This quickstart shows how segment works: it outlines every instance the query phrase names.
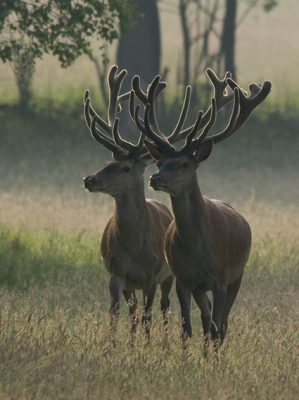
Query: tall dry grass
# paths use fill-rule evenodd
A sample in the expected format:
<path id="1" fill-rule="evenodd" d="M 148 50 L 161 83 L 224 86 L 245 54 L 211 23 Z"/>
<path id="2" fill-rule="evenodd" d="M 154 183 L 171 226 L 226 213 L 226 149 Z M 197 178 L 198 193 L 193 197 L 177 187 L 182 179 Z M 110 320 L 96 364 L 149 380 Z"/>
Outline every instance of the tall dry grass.
<path id="1" fill-rule="evenodd" d="M 112 349 L 109 338 L 109 310 L 108 276 L 100 259 L 99 245 L 100 235 L 113 210 L 113 203 L 108 196 L 83 192 L 82 177 L 100 168 L 111 155 L 90 139 L 83 120 L 71 112 L 56 116 L 36 115 L 32 118 L 22 119 L 12 109 L 0 113 L 1 139 L 0 152 L 0 293 L 0 399 L 116 399 L 241 399 L 295 399 L 299 388 L 298 366 L 299 264 L 298 153 L 297 118 L 289 121 L 281 115 L 267 116 L 266 120 L 251 120 L 239 135 L 215 148 L 210 158 L 199 170 L 199 181 L 204 195 L 224 200 L 236 207 L 248 219 L 253 231 L 253 246 L 240 291 L 231 313 L 227 338 L 217 355 L 210 351 L 206 360 L 202 356 L 203 342 L 199 311 L 192 303 L 192 322 L 194 333 L 188 354 L 183 356 L 180 335 L 180 311 L 175 291 L 171 291 L 170 335 L 167 349 L 162 346 L 161 318 L 157 300 L 155 304 L 151 346 L 145 346 L 143 331 L 139 325 L 134 349 L 129 349 L 129 331 L 128 310 L 123 301 L 116 339 L 116 347 Z M 169 205 L 168 195 L 147 191 L 148 196 L 156 198 Z M 145 181 L 156 168 L 152 167 L 145 176 Z"/>
<path id="2" fill-rule="evenodd" d="M 240 291 L 231 313 L 228 334 L 218 354 L 210 350 L 207 358 L 202 358 L 203 342 L 199 311 L 192 303 L 192 321 L 194 333 L 187 356 L 182 352 L 180 334 L 180 310 L 174 289 L 171 294 L 170 333 L 168 346 L 163 348 L 162 339 L 161 318 L 157 301 L 155 302 L 151 344 L 147 348 L 143 328 L 139 325 L 134 349 L 129 348 L 128 310 L 123 301 L 114 349 L 109 341 L 109 310 L 108 277 L 99 258 L 98 236 L 94 229 L 83 231 L 90 218 L 70 202 L 67 214 L 63 216 L 65 208 L 63 201 L 50 211 L 53 225 L 45 229 L 47 208 L 41 214 L 40 227 L 34 222 L 26 228 L 21 221 L 20 226 L 11 219 L 1 226 L 1 266 L 11 266 L 13 274 L 1 277 L 0 332 L 0 397 L 4 399 L 85 399 L 93 398 L 100 399 L 195 399 L 295 399 L 299 388 L 299 370 L 298 366 L 299 346 L 299 245 L 299 209 L 294 206 L 283 207 L 255 201 L 252 197 L 242 209 L 253 230 L 253 246 Z M 72 214 L 82 233 L 62 228 Z M 23 209 L 19 203 L 18 214 L 30 211 L 25 201 Z M 106 218 L 107 210 L 105 206 L 97 211 Z M 7 210 L 15 208 L 11 200 L 6 205 Z M 36 205 L 33 201 L 31 212 L 33 216 Z M 43 208 L 43 201 L 38 207 Z"/>

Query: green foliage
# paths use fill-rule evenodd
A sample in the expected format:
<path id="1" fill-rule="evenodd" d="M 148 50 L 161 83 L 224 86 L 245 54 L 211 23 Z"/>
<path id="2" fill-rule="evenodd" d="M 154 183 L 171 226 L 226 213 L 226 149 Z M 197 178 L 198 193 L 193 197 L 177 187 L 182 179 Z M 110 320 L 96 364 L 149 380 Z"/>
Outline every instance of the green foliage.
<path id="1" fill-rule="evenodd" d="M 120 27 L 123 32 L 132 26 L 131 14 L 134 8 L 130 0 L 117 1 L 113 0 L 84 0 L 79 2 L 72 0 L 49 0 L 43 1 L 5 0 L 0 3 L 0 60 L 5 61 L 13 61 L 15 54 L 31 52 L 32 62 L 37 58 L 41 58 L 44 52 L 53 54 L 58 57 L 62 67 L 66 67 L 72 64 L 76 58 L 83 54 L 92 55 L 91 40 L 100 38 L 110 43 L 118 37 L 117 22 L 120 22 Z"/>
<path id="2" fill-rule="evenodd" d="M 265 12 L 269 12 L 278 5 L 278 1 L 276 0 L 265 0 L 263 4 L 263 8 Z"/>

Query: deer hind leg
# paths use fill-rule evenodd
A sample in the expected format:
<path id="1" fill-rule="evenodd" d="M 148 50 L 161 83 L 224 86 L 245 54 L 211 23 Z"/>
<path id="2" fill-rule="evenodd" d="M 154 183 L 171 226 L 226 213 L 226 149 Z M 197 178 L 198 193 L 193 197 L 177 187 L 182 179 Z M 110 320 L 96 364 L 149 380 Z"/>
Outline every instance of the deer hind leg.
<path id="1" fill-rule="evenodd" d="M 182 327 L 183 333 L 182 331 L 183 348 L 187 350 L 188 344 L 188 340 L 192 335 L 192 330 L 190 317 L 191 297 L 191 290 L 183 286 L 179 280 L 177 278 L 176 283 L 176 289 L 181 308 L 182 323 Z"/>
<path id="2" fill-rule="evenodd" d="M 155 296 L 156 290 L 156 282 L 154 279 L 143 291 L 144 309 L 144 313 L 142 319 L 142 325 L 144 326 L 146 334 L 148 339 L 148 344 L 150 340 L 150 329 L 152 318 L 152 308 Z"/>
<path id="3" fill-rule="evenodd" d="M 170 304 L 169 295 L 170 292 L 173 284 L 174 276 L 170 275 L 160 284 L 161 294 L 160 304 L 161 310 L 163 317 L 163 328 L 165 336 L 165 339 L 167 339 L 168 333 L 168 313 Z"/>
<path id="4" fill-rule="evenodd" d="M 221 341 L 223 341 L 227 331 L 228 322 L 228 318 L 230 311 L 231 308 L 235 300 L 239 290 L 242 280 L 242 275 L 238 278 L 227 287 L 227 296 L 224 308 L 222 313 L 221 334 Z"/>
<path id="5" fill-rule="evenodd" d="M 210 332 L 211 324 L 211 303 L 208 297 L 206 292 L 197 289 L 192 292 L 193 297 L 201 311 L 201 317 L 204 334 L 205 339 L 204 350 L 204 354 L 206 358 L 207 352 L 208 340 L 208 336 Z"/>
<path id="6" fill-rule="evenodd" d="M 125 282 L 123 279 L 113 274 L 110 278 L 109 284 L 109 288 L 111 300 L 110 309 L 110 328 L 112 336 L 113 337 L 116 329 L 116 325 L 119 317 L 119 310 L 121 294 L 122 293 Z"/>
<path id="7" fill-rule="evenodd" d="M 211 336 L 214 343 L 216 347 L 221 345 L 221 337 L 222 315 L 226 301 L 227 295 L 227 287 L 225 283 L 219 283 L 213 291 L 213 311 L 211 329 Z"/>
<path id="8" fill-rule="evenodd" d="M 136 295 L 134 290 L 123 289 L 123 294 L 127 302 L 129 309 L 129 314 L 131 326 L 132 343 L 133 343 L 135 334 L 136 332 L 136 328 L 138 321 L 138 304 Z"/>

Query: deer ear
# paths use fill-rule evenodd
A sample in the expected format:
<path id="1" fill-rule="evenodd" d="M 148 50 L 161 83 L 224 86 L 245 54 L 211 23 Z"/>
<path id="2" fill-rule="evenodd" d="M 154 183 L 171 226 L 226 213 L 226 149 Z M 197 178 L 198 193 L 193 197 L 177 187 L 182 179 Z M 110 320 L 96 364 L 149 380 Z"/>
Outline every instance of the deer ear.
<path id="1" fill-rule="evenodd" d="M 152 158 L 157 161 L 161 159 L 163 157 L 163 153 L 162 152 L 157 146 L 152 143 L 151 143 L 146 140 L 143 141 L 143 142 L 145 145 Z"/>
<path id="2" fill-rule="evenodd" d="M 213 139 L 207 139 L 196 151 L 194 154 L 195 159 L 197 163 L 200 163 L 204 161 L 210 156 L 213 146 Z"/>

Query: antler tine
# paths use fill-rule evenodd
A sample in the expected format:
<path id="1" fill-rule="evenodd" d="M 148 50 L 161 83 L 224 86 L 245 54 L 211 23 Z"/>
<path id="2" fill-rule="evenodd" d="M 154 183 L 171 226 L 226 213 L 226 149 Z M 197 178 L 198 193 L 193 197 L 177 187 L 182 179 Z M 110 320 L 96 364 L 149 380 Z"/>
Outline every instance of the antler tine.
<path id="1" fill-rule="evenodd" d="M 251 83 L 249 86 L 250 95 L 247 97 L 250 99 L 255 97 L 261 90 L 262 86 L 255 83 Z"/>
<path id="2" fill-rule="evenodd" d="M 234 97 L 234 92 L 230 88 L 227 83 L 227 79 L 231 77 L 231 73 L 228 71 L 226 72 L 224 77 L 222 80 L 218 78 L 214 71 L 209 68 L 205 72 L 213 86 L 214 90 L 214 96 L 216 100 L 217 112 L 218 112 L 224 107 L 228 104 L 233 101 Z M 201 125 L 199 128 L 207 124 L 211 116 L 212 108 L 211 105 L 203 116 Z M 224 93 L 226 90 L 226 94 Z"/>
<path id="3" fill-rule="evenodd" d="M 228 70 L 225 75 L 225 76 L 222 80 L 217 77 L 213 70 L 208 68 L 206 71 L 206 73 L 214 88 L 214 96 L 216 100 L 217 109 L 218 111 L 222 108 L 229 103 L 233 101 L 234 98 L 234 94 L 232 90 L 228 93 L 224 94 L 224 90 L 230 89 L 227 83 L 227 78 L 231 78 L 231 74 Z"/>
<path id="4" fill-rule="evenodd" d="M 145 134 L 146 134 L 146 132 L 144 122 L 140 117 L 139 114 L 140 105 L 138 104 L 136 107 L 134 114 L 134 120 L 138 129 Z"/>
<path id="5" fill-rule="evenodd" d="M 90 98 L 88 97 L 87 99 L 86 97 L 87 92 L 90 93 L 86 90 L 84 97 L 85 100 L 85 97 L 86 99 L 84 105 L 84 114 L 86 123 L 88 127 L 89 128 L 90 128 L 91 122 L 91 118 L 96 117 L 96 121 L 103 131 L 107 133 L 111 138 L 112 134 L 112 127 L 107 124 L 95 111 L 92 107 L 90 103 Z"/>
<path id="6" fill-rule="evenodd" d="M 132 80 L 132 87 L 136 95 L 141 102 L 146 106 L 147 102 L 147 97 L 146 95 L 141 88 L 140 83 L 140 77 L 137 75 L 135 75 Z"/>
<path id="7" fill-rule="evenodd" d="M 217 112 L 221 109 L 226 105 L 233 101 L 234 97 L 233 89 L 231 90 L 227 83 L 227 79 L 229 78 L 231 74 L 230 72 L 226 72 L 225 76 L 222 80 L 218 78 L 214 71 L 208 68 L 206 71 L 206 73 L 214 88 L 214 96 L 216 100 L 216 104 Z M 177 136 L 173 138 L 172 135 L 167 139 L 171 139 L 171 143 L 174 143 L 187 137 L 193 129 L 195 125 L 193 125 L 178 133 L 177 132 Z M 198 130 L 207 125 L 210 120 L 212 111 L 212 107 L 211 105 L 202 117 L 200 125 L 198 126 Z M 224 94 L 225 90 L 231 92 Z"/>
<path id="8" fill-rule="evenodd" d="M 149 102 L 146 107 L 144 119 L 145 125 L 145 131 L 144 133 L 158 145 L 161 149 L 163 151 L 170 150 L 168 149 L 173 148 L 172 146 L 164 135 L 160 136 L 153 131 L 150 124 L 150 114 L 152 105 Z"/>
<path id="9" fill-rule="evenodd" d="M 116 118 L 116 114 L 119 106 L 119 94 L 123 80 L 127 74 L 127 70 L 123 70 L 117 75 L 118 68 L 116 65 L 112 66 L 108 74 L 109 95 L 108 118 L 108 122 L 111 127 L 112 127 Z M 111 130 L 111 136 L 112 134 L 112 128 Z"/>
<path id="10" fill-rule="evenodd" d="M 193 139 L 198 130 L 199 125 L 200 125 L 203 113 L 201 109 L 198 114 L 197 119 L 193 127 L 193 128 L 186 138 L 184 146 L 180 149 L 183 151 L 185 151 L 189 152 L 189 149 L 190 151 L 192 145 Z"/>
<path id="11" fill-rule="evenodd" d="M 134 119 L 137 126 L 140 131 L 142 132 L 161 148 L 162 151 L 169 150 L 167 149 L 172 148 L 171 144 L 168 141 L 166 137 L 162 134 L 162 136 L 159 135 L 154 132 L 150 124 L 149 117 L 151 104 L 148 103 L 146 107 L 144 119 L 144 126 L 139 115 L 139 111 L 140 107 L 138 104 L 135 110 L 135 114 Z"/>
<path id="12" fill-rule="evenodd" d="M 90 98 L 85 96 L 86 94 L 89 95 L 89 92 L 87 91 L 85 91 L 84 100 L 84 115 L 86 123 L 88 128 L 90 128 L 91 124 L 90 111 L 89 113 L 90 103 Z"/>
<path id="13" fill-rule="evenodd" d="M 85 103 L 87 99 L 88 97 L 89 99 L 89 90 L 85 90 L 84 95 L 83 103 L 85 104 Z"/>
<path id="14" fill-rule="evenodd" d="M 239 97 L 239 107 L 240 109 L 238 115 L 236 110 L 235 112 L 236 114 L 234 124 L 230 122 L 227 128 L 222 132 L 216 135 L 212 136 L 215 145 L 216 144 L 226 139 L 242 127 L 248 119 L 251 114 L 256 107 L 263 101 L 264 101 L 269 94 L 271 90 L 272 85 L 270 81 L 265 81 L 262 86 L 258 91 L 258 85 L 254 84 L 249 86 L 251 93 L 247 98 L 244 92 L 232 79 L 228 78 L 227 81 L 231 88 L 233 88 L 235 92 L 235 104 L 237 100 L 236 95 L 237 90 Z M 231 118 L 233 120 L 233 114 Z"/>
<path id="15" fill-rule="evenodd" d="M 261 86 L 254 83 L 250 84 L 249 87 L 250 91 L 250 95 L 246 97 L 246 92 L 245 92 L 230 78 L 228 78 L 227 81 L 228 84 L 232 89 L 239 88 L 242 93 L 244 98 L 244 102 L 251 102 L 251 106 L 252 110 L 258 106 L 262 101 L 264 101 L 269 94 L 271 90 L 272 84 L 270 81 L 265 81 Z"/>
<path id="16" fill-rule="evenodd" d="M 152 85 L 156 83 L 156 79 L 159 82 L 156 84 L 156 88 L 154 92 L 154 100 L 158 97 L 162 90 L 167 86 L 167 82 L 162 82 L 160 81 L 161 77 L 157 75 L 147 89 L 147 93 L 143 92 L 140 85 L 140 77 L 136 74 L 133 78 L 132 83 L 132 87 L 135 93 L 138 98 L 144 105 L 145 107 L 148 102 L 148 93 L 152 86 Z"/>
<path id="17" fill-rule="evenodd" d="M 170 143 L 174 143 L 179 140 L 185 138 L 183 137 L 182 137 L 180 133 L 185 121 L 188 111 L 190 103 L 191 91 L 191 86 L 187 86 L 186 88 L 184 101 L 180 116 L 176 126 L 174 130 L 170 136 L 168 136 L 168 140 Z M 191 127 L 191 132 L 193 128 L 194 127 Z"/>
<path id="18" fill-rule="evenodd" d="M 129 106 L 129 112 L 132 120 L 134 121 L 135 111 L 135 100 L 134 102 L 135 98 L 134 92 L 133 89 L 130 93 Z"/>
<path id="19" fill-rule="evenodd" d="M 195 135 L 199 129 L 200 124 L 201 126 L 202 115 L 203 111 L 200 111 L 198 115 L 197 120 L 192 130 L 189 134 L 186 139 L 185 145 L 180 149 L 190 154 L 193 154 L 205 140 L 211 128 L 215 122 L 216 118 L 217 110 L 216 99 L 212 97 L 211 113 L 210 118 L 199 137 L 193 140 L 192 140 Z"/>
<path id="20" fill-rule="evenodd" d="M 135 93 L 139 100 L 143 103 L 144 107 L 149 103 L 153 106 L 151 108 L 150 119 L 152 128 L 161 136 L 163 135 L 159 129 L 156 117 L 156 111 L 154 105 L 155 101 L 161 92 L 167 85 L 165 82 L 160 82 L 161 78 L 158 74 L 154 79 L 149 86 L 148 84 L 147 93 L 143 92 L 140 85 L 140 77 L 137 75 L 135 75 L 132 81 L 132 87 Z"/>
<path id="21" fill-rule="evenodd" d="M 141 133 L 138 143 L 136 146 L 125 140 L 121 138 L 118 128 L 119 126 L 119 118 L 116 118 L 113 128 L 113 137 L 116 144 L 125 150 L 126 150 L 131 154 L 139 155 L 144 145 L 143 146 L 144 133 Z"/>
<path id="22" fill-rule="evenodd" d="M 92 119 L 90 127 L 90 132 L 93 138 L 97 141 L 103 145 L 108 149 L 114 153 L 124 153 L 122 149 L 108 137 L 101 134 L 96 128 L 97 117 L 95 115 Z"/>
<path id="23" fill-rule="evenodd" d="M 157 88 L 160 82 L 161 78 L 158 74 L 148 87 L 147 92 L 147 101 L 150 105 L 151 103 L 150 114 L 151 124 L 158 133 L 161 134 L 159 130 L 157 121 L 156 116 L 156 111 L 154 106 L 154 102 L 157 97 L 155 94 Z"/>
<path id="24" fill-rule="evenodd" d="M 217 134 L 210 137 L 208 137 L 213 139 L 214 144 L 216 144 L 224 140 L 230 136 L 236 131 L 236 127 L 237 121 L 241 111 L 240 108 L 240 99 L 242 94 L 243 96 L 243 92 L 240 89 L 236 87 L 234 90 L 234 105 L 232 113 L 230 119 L 226 128 L 221 132 Z"/>
<path id="25" fill-rule="evenodd" d="M 202 132 L 199 136 L 194 142 L 196 143 L 196 147 L 198 147 L 206 138 L 210 130 L 214 124 L 216 119 L 217 109 L 217 102 L 216 98 L 213 97 L 212 100 L 211 109 L 211 113 L 209 121 L 204 128 Z"/>
<path id="26" fill-rule="evenodd" d="M 155 99 L 156 101 L 156 99 L 162 91 L 163 90 L 166 88 L 167 84 L 166 82 L 162 82 L 160 81 L 155 91 L 154 101 Z"/>

